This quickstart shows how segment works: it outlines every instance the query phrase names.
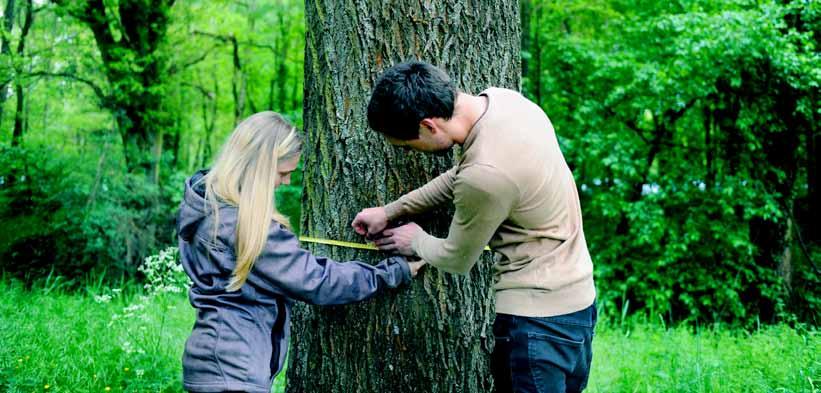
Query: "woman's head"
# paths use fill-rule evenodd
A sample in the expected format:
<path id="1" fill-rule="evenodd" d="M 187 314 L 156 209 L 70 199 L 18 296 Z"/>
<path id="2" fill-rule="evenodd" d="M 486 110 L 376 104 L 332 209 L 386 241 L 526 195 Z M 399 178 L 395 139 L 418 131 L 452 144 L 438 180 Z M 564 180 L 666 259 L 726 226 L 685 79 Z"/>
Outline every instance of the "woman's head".
<path id="1" fill-rule="evenodd" d="M 264 248 L 272 219 L 288 226 L 288 220 L 276 210 L 274 193 L 276 186 L 290 183 L 290 175 L 296 168 L 301 150 L 301 139 L 292 125 L 279 114 L 272 112 L 261 112 L 248 117 L 235 128 L 205 178 L 207 199 L 211 205 L 214 216 L 214 227 L 215 235 L 219 224 L 218 208 L 220 202 L 238 207 L 236 231 L 236 249 L 237 263 L 228 290 L 237 290 L 243 285 L 254 263 Z"/>

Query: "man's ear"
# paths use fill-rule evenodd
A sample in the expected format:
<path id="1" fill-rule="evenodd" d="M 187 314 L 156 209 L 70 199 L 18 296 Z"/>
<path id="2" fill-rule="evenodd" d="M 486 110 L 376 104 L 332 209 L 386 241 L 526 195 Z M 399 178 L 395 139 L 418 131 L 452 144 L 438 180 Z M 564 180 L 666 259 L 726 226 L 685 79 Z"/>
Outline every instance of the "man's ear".
<path id="1" fill-rule="evenodd" d="M 437 132 L 437 130 L 435 126 L 435 124 L 432 118 L 425 118 L 420 121 L 420 127 L 424 127 L 428 129 L 431 134 L 433 134 Z"/>

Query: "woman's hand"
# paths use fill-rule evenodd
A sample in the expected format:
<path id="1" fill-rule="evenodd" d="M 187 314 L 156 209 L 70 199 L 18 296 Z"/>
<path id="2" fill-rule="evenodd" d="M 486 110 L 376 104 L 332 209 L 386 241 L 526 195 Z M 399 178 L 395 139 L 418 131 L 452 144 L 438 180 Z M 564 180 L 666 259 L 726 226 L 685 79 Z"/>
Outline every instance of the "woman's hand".
<path id="1" fill-rule="evenodd" d="M 421 260 L 413 261 L 408 260 L 408 264 L 411 272 L 412 277 L 416 277 L 418 273 L 427 263 Z"/>

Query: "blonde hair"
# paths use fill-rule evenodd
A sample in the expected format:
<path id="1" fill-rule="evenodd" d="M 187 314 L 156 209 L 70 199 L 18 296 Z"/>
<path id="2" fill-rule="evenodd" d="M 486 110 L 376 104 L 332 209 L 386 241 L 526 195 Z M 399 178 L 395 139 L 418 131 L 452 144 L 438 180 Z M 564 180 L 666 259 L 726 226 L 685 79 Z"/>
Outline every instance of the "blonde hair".
<path id="1" fill-rule="evenodd" d="M 289 220 L 276 210 L 274 190 L 279 176 L 277 168 L 280 162 L 299 156 L 301 149 L 301 139 L 297 134 L 295 127 L 280 115 L 274 112 L 267 111 L 254 114 L 243 121 L 235 128 L 227 142 L 222 148 L 210 171 L 205 176 L 205 199 L 210 204 L 214 217 L 213 225 L 215 239 L 219 225 L 219 203 L 226 203 L 238 208 L 235 247 L 236 263 L 227 290 L 232 291 L 238 290 L 245 282 L 256 260 L 264 249 L 272 219 L 290 228 Z"/>

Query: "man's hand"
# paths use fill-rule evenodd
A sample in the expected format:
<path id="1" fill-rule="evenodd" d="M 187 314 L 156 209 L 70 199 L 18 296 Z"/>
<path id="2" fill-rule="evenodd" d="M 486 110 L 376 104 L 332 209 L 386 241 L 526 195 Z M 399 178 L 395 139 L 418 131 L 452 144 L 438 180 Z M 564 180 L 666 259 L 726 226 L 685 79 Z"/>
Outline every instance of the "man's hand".
<path id="1" fill-rule="evenodd" d="M 407 256 L 414 256 L 415 252 L 412 248 L 412 242 L 417 234 L 424 231 L 415 223 L 412 222 L 398 227 L 385 230 L 381 233 L 384 236 L 374 241 L 380 250 L 392 252 Z"/>
<path id="2" fill-rule="evenodd" d="M 388 221 L 386 212 L 384 207 L 374 207 L 365 209 L 358 213 L 352 223 L 352 226 L 357 233 L 364 236 L 370 237 L 380 233 L 387 227 Z"/>

